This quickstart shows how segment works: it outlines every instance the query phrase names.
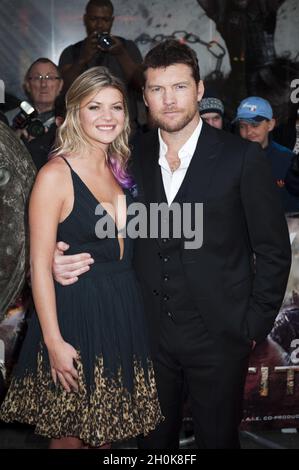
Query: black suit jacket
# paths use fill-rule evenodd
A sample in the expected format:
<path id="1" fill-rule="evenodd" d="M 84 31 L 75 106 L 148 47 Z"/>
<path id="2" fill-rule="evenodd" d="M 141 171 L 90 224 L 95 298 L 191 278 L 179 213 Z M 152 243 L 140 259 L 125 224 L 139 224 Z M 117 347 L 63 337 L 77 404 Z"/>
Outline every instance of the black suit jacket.
<path id="1" fill-rule="evenodd" d="M 185 249 L 183 236 L 181 243 L 181 257 L 184 273 L 198 310 L 202 315 L 209 330 L 221 348 L 231 354 L 240 354 L 248 350 L 253 339 L 258 342 L 264 339 L 270 331 L 283 299 L 290 267 L 291 255 L 288 230 L 278 193 L 274 183 L 269 165 L 259 144 L 251 143 L 223 131 L 219 131 L 204 123 L 195 151 L 176 202 L 203 202 L 203 243 L 200 249 Z M 153 347 L 158 344 L 161 309 L 160 298 L 152 294 L 160 288 L 162 266 L 159 256 L 159 239 L 136 239 L 134 259 L 134 264 L 143 292 Z M 161 198 L 161 170 L 158 164 L 159 154 L 159 144 L 157 131 L 152 131 L 140 138 L 133 147 L 133 171 L 138 189 L 139 200 L 149 207 L 150 202 L 158 202 Z"/>

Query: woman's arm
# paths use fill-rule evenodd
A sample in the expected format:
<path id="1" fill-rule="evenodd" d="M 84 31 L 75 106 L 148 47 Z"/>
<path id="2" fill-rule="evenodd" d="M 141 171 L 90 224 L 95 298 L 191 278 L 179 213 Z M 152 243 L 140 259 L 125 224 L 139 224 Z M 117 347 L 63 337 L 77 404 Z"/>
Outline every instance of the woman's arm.
<path id="1" fill-rule="evenodd" d="M 30 256 L 32 291 L 35 305 L 43 335 L 44 341 L 48 349 L 51 367 L 51 371 L 54 382 L 58 379 L 66 390 L 77 389 L 77 372 L 72 361 L 78 356 L 76 350 L 69 344 L 64 341 L 61 335 L 57 318 L 55 294 L 52 272 L 52 260 L 56 242 L 57 228 L 67 196 L 66 180 L 68 168 L 63 168 L 63 163 L 52 161 L 45 165 L 38 174 L 31 195 L 29 209 L 30 241 Z"/>

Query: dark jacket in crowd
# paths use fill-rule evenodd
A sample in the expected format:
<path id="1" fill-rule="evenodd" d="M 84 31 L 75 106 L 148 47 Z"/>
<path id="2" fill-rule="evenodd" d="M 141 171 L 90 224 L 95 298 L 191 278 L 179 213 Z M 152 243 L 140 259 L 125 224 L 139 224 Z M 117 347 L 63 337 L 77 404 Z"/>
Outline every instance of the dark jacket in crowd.
<path id="1" fill-rule="evenodd" d="M 287 172 L 285 180 L 285 184 L 286 188 L 290 194 L 299 198 L 299 155 L 294 154 L 294 156 L 290 166 Z"/>
<path id="2" fill-rule="evenodd" d="M 298 191 L 298 177 L 290 182 L 290 178 L 288 175 L 288 184 L 286 184 L 286 176 L 294 158 L 294 153 L 287 148 L 279 144 L 272 140 L 265 150 L 270 161 L 276 184 L 280 194 L 284 210 L 286 213 L 295 212 L 299 212 L 299 197 L 295 196 L 296 192 L 296 187 Z"/>
<path id="3" fill-rule="evenodd" d="M 24 140 L 24 142 L 30 154 L 38 171 L 46 162 L 47 164 L 49 154 L 53 148 L 55 141 L 57 127 L 56 124 L 52 124 L 48 130 L 45 134 L 30 141 L 29 142 Z"/>

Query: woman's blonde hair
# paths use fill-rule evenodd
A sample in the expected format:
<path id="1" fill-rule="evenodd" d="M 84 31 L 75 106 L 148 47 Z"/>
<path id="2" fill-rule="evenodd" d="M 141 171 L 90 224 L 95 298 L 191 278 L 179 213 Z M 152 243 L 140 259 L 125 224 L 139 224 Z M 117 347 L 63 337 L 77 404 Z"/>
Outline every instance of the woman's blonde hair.
<path id="1" fill-rule="evenodd" d="M 55 148 L 51 156 L 67 155 L 81 152 L 90 143 L 81 125 L 79 114 L 81 104 L 84 99 L 91 95 L 95 95 L 100 91 L 106 88 L 111 87 L 116 89 L 121 93 L 123 98 L 125 119 L 124 128 L 114 141 L 108 146 L 108 161 L 115 176 L 122 185 L 127 186 L 125 180 L 130 179 L 127 174 L 127 165 L 130 154 L 129 144 L 128 143 L 130 131 L 129 114 L 128 105 L 125 88 L 121 80 L 111 74 L 109 70 L 105 67 L 98 66 L 90 69 L 81 74 L 73 83 L 66 94 L 66 116 L 64 122 L 58 129 Z"/>

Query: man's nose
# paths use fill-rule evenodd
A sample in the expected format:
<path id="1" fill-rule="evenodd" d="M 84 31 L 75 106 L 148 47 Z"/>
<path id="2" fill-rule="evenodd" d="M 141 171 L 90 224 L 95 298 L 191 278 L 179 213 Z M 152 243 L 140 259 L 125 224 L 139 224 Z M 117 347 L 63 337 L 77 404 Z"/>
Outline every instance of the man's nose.
<path id="1" fill-rule="evenodd" d="M 96 22 L 96 27 L 97 31 L 102 32 L 106 32 L 106 24 L 104 20 L 100 18 L 98 18 Z"/>
<path id="2" fill-rule="evenodd" d="M 42 88 L 46 88 L 48 85 L 48 80 L 44 78 L 41 78 L 40 83 Z"/>
<path id="3" fill-rule="evenodd" d="M 171 90 L 165 90 L 163 98 L 165 104 L 169 105 L 174 103 L 175 101 L 175 95 L 173 91 Z"/>

